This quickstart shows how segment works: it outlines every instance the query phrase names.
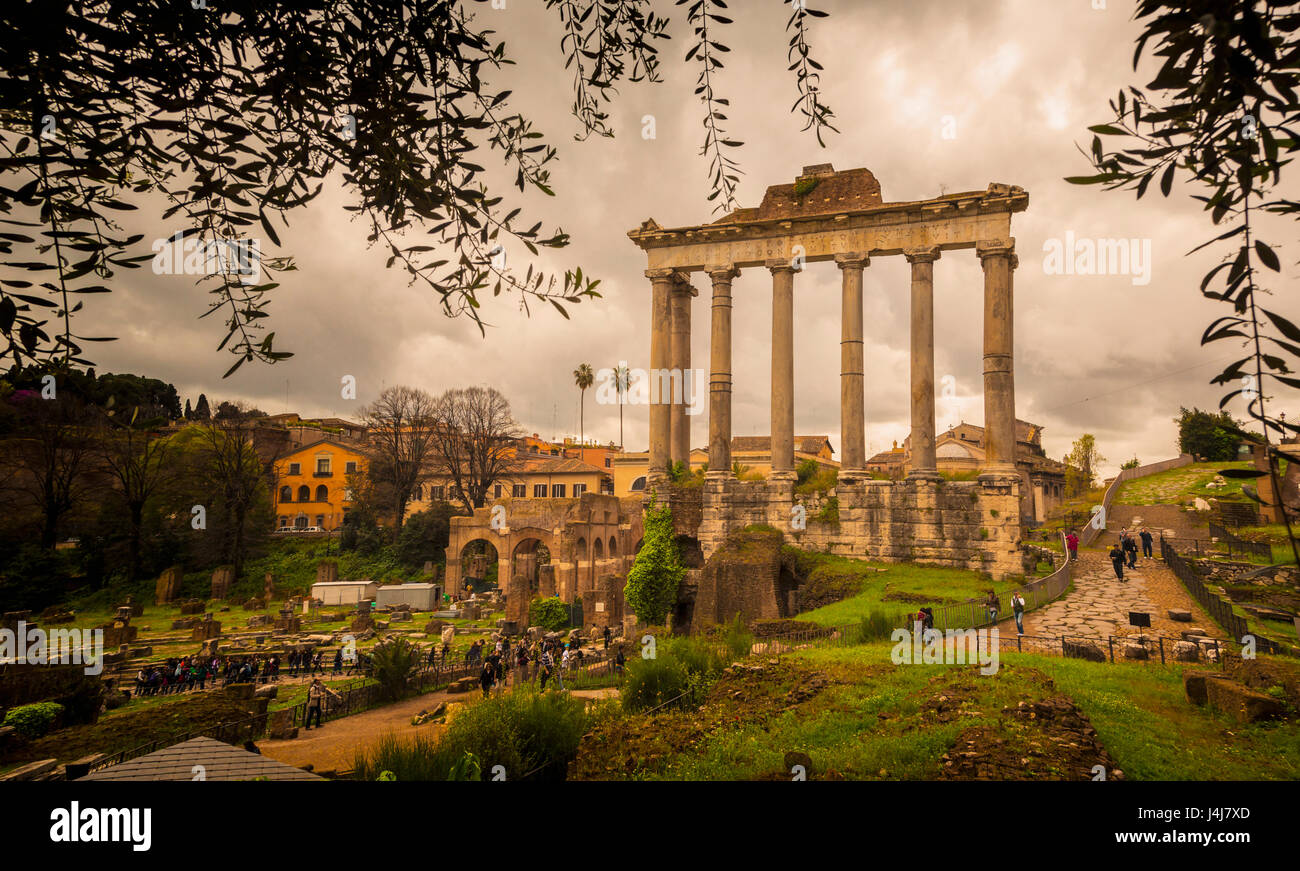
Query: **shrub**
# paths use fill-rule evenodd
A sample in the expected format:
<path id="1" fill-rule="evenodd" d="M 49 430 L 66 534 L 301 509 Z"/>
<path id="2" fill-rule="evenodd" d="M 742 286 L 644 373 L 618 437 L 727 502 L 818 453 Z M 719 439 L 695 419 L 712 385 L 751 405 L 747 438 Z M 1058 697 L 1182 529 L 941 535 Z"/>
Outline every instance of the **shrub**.
<path id="1" fill-rule="evenodd" d="M 621 693 L 624 710 L 631 712 L 638 712 L 657 707 L 680 697 L 690 688 L 690 675 L 682 662 L 670 656 L 657 657 L 652 659 L 634 658 L 628 661 L 625 680 Z"/>
<path id="2" fill-rule="evenodd" d="M 889 620 L 881 609 L 873 608 L 868 615 L 863 617 L 861 621 L 861 641 L 865 642 L 889 637 L 896 626 Z"/>
<path id="3" fill-rule="evenodd" d="M 3 725 L 12 727 L 20 734 L 29 739 L 35 739 L 47 734 L 64 712 L 63 706 L 54 702 L 40 702 L 17 707 L 8 712 Z"/>
<path id="4" fill-rule="evenodd" d="M 562 631 L 568 627 L 570 618 L 569 611 L 558 597 L 539 598 L 532 599 L 529 610 L 529 616 L 530 624 L 540 626 L 548 631 Z"/>
<path id="5" fill-rule="evenodd" d="M 420 659 L 420 651 L 416 645 L 404 638 L 394 638 L 375 645 L 370 654 L 373 675 L 380 685 L 382 694 L 386 700 L 394 700 L 402 698 L 407 692 L 407 676 L 418 666 Z"/>

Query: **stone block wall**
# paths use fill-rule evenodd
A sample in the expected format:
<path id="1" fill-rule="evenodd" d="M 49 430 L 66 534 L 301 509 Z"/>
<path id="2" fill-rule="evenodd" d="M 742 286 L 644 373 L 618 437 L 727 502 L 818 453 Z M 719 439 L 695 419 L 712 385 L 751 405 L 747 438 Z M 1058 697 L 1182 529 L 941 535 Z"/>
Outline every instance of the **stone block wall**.
<path id="1" fill-rule="evenodd" d="M 781 531 L 798 547 L 860 558 L 894 562 L 908 561 L 984 571 L 999 579 L 1024 574 L 1021 542 L 1019 477 L 988 477 L 978 481 L 962 482 L 906 480 L 897 482 L 871 480 L 840 484 L 832 491 L 838 502 L 838 523 L 817 520 L 818 503 L 795 496 L 791 483 L 771 482 L 707 481 L 703 489 L 702 516 L 696 533 L 705 557 L 710 557 L 731 533 L 755 524 L 767 524 Z M 798 529 L 792 523 L 795 503 L 805 504 L 806 528 Z"/>

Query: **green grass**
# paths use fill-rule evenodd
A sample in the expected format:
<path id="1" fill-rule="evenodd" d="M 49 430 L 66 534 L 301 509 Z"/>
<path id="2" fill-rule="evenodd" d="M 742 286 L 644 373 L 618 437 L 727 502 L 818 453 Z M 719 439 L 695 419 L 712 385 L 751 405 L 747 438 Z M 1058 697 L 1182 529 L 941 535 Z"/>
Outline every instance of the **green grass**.
<path id="1" fill-rule="evenodd" d="M 857 593 L 837 602 L 799 614 L 796 619 L 811 621 L 823 625 L 841 625 L 857 622 L 879 608 L 892 618 L 915 610 L 922 604 L 934 606 L 985 597 L 990 587 L 1000 594 L 1020 585 L 1011 581 L 993 581 L 972 570 L 899 563 L 880 563 L 822 554 L 809 554 L 806 558 L 814 565 L 812 578 L 830 576 L 832 582 L 847 586 L 856 584 Z M 909 599 L 885 598 L 891 595 L 908 595 Z"/>
<path id="2" fill-rule="evenodd" d="M 1102 664 L 1049 656 L 1003 653 L 998 672 L 984 678 L 973 668 L 954 666 L 895 666 L 889 661 L 890 643 L 876 643 L 847 648 L 809 648 L 788 655 L 790 663 L 813 668 L 835 682 L 795 710 L 785 710 L 763 718 L 747 717 L 703 733 L 686 747 L 631 773 L 632 778 L 742 780 L 785 773 L 784 754 L 792 750 L 809 753 L 818 772 L 833 769 L 849 779 L 934 779 L 942 769 L 942 759 L 963 731 L 972 727 L 997 727 L 1006 720 L 1001 708 L 1059 692 L 1070 696 L 1096 729 L 1101 743 L 1130 780 L 1300 780 L 1300 724 L 1293 720 L 1244 726 L 1185 700 L 1180 667 L 1132 664 Z M 948 692 L 958 686 L 961 714 L 950 722 L 921 721 L 922 706 L 932 694 Z M 691 728 L 691 714 L 672 713 L 656 721 L 666 730 Z M 725 697 L 710 704 L 725 706 L 729 703 Z"/>
<path id="3" fill-rule="evenodd" d="M 1147 476 L 1121 484 L 1113 504 L 1138 506 L 1158 504 L 1177 504 L 1189 502 L 1196 497 L 1207 499 L 1212 497 L 1222 501 L 1239 501 L 1246 498 L 1241 491 L 1242 483 L 1251 483 L 1246 479 L 1225 478 L 1226 486 L 1215 489 L 1206 487 L 1222 469 L 1245 469 L 1253 467 L 1249 462 L 1221 462 L 1217 463 L 1197 463 Z"/>

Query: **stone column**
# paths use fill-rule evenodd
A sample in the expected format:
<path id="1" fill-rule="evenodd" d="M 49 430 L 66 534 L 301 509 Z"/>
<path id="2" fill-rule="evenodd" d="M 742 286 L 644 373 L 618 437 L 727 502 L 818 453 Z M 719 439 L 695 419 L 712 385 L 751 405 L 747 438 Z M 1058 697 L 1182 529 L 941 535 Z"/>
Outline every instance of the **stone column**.
<path id="1" fill-rule="evenodd" d="M 690 418 L 687 414 L 688 405 L 698 401 L 690 395 L 693 388 L 690 359 L 691 327 L 691 301 L 696 292 L 680 273 L 671 290 L 671 332 L 670 351 L 674 385 L 670 417 L 670 440 L 669 459 L 671 463 L 684 462 L 689 469 L 690 459 Z"/>
<path id="2" fill-rule="evenodd" d="M 934 325 L 933 264 L 941 255 L 938 247 L 904 251 L 911 266 L 911 467 L 908 477 L 938 481 L 935 445 Z"/>
<path id="3" fill-rule="evenodd" d="M 671 394 L 666 397 L 661 395 L 663 382 L 661 374 L 671 369 L 670 329 L 671 325 L 670 299 L 674 273 L 672 269 L 652 269 L 645 272 L 652 282 L 652 296 L 649 389 L 649 436 L 648 485 L 666 479 L 669 461 L 670 437 Z"/>
<path id="4" fill-rule="evenodd" d="M 984 379 L 986 472 L 1001 475 L 1015 473 L 1015 409 L 1013 367 L 1013 270 L 1018 264 L 1014 249 L 1014 239 L 1003 241 L 981 242 L 975 247 L 984 269 Z"/>
<path id="5" fill-rule="evenodd" d="M 836 254 L 836 262 L 842 273 L 841 404 L 841 470 L 839 478 L 847 482 L 866 478 L 864 388 L 863 305 L 863 268 L 869 264 L 869 256 L 861 254 Z"/>
<path id="6" fill-rule="evenodd" d="M 794 470 L 793 337 L 793 267 L 789 260 L 770 260 L 766 264 L 773 277 L 771 424 L 771 480 L 794 479 Z"/>
<path id="7" fill-rule="evenodd" d="M 710 359 L 711 366 L 709 408 L 709 469 L 705 477 L 717 479 L 732 477 L 732 463 L 730 449 L 732 434 L 732 370 L 731 366 L 732 336 L 731 332 L 732 314 L 732 280 L 740 273 L 733 266 L 711 268 L 708 273 L 712 281 L 712 309 Z"/>

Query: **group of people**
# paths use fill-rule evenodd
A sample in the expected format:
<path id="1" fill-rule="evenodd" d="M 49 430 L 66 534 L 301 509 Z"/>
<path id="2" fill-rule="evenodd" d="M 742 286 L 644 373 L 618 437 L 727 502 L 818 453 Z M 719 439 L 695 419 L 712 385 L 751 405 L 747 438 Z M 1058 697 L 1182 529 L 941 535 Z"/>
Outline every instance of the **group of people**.
<path id="1" fill-rule="evenodd" d="M 509 637 L 498 637 L 489 649 L 483 640 L 474 641 L 466 655 L 466 664 L 479 664 L 479 682 L 485 698 L 495 692 L 500 693 L 510 681 L 510 673 L 514 673 L 514 684 L 535 681 L 543 692 L 549 683 L 563 692 L 565 672 L 582 666 L 585 654 L 578 641 L 561 641 L 558 636 L 538 639 L 530 645 L 525 641 L 512 646 Z M 622 674 L 626 662 L 621 646 L 615 651 L 614 668 L 616 674 Z M 603 634 L 606 651 L 612 638 L 612 634 L 607 628 Z"/>
<path id="2" fill-rule="evenodd" d="M 1111 561 L 1117 580 L 1125 583 L 1124 568 L 1135 569 L 1137 565 L 1138 555 L 1138 543 L 1140 539 L 1144 559 L 1151 559 L 1153 555 L 1153 536 L 1145 527 L 1141 527 L 1136 536 L 1126 527 L 1121 530 L 1118 542 L 1113 546 L 1108 555 Z"/>
<path id="3" fill-rule="evenodd" d="M 135 681 L 137 696 L 163 695 L 205 689 L 210 681 L 214 686 L 262 680 L 278 680 L 280 665 L 279 657 L 274 655 L 268 658 L 255 659 L 249 656 L 207 657 L 196 655 L 180 658 L 170 658 L 158 665 L 142 667 L 137 673 Z"/>

